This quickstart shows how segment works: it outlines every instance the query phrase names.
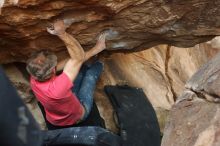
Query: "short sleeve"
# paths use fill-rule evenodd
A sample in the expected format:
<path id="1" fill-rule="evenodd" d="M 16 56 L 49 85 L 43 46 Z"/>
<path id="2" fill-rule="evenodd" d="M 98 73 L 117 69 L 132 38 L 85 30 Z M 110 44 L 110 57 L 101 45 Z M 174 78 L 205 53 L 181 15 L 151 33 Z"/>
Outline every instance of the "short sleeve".
<path id="1" fill-rule="evenodd" d="M 51 94 L 52 92 L 54 96 L 60 98 L 68 96 L 69 93 L 70 95 L 71 91 L 72 86 L 73 88 L 73 84 L 72 82 L 67 75 L 64 72 L 62 73 L 54 79 L 51 86 L 50 87 Z"/>

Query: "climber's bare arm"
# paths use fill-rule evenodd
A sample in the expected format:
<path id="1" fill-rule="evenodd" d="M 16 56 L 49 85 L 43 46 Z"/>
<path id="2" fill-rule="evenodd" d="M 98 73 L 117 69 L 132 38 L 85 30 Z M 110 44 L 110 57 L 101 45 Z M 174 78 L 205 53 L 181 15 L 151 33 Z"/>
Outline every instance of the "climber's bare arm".
<path id="1" fill-rule="evenodd" d="M 73 58 L 72 56 L 75 56 L 74 58 L 78 58 L 76 56 L 80 56 L 81 57 L 77 59 L 79 59 L 83 62 L 87 61 L 90 58 L 96 55 L 102 51 L 106 48 L 105 41 L 105 39 L 106 33 L 104 33 L 100 34 L 100 35 L 95 46 L 91 49 L 88 51 L 84 52 L 83 48 L 81 46 L 77 40 L 69 34 L 65 32 L 66 33 L 64 33 L 60 35 L 58 35 L 64 42 L 65 43 L 67 48 L 68 48 L 71 58 Z M 78 52 L 70 51 L 75 48 L 79 48 L 77 49 L 82 51 L 80 52 Z M 70 54 L 73 53 L 72 55 Z"/>
<path id="2" fill-rule="evenodd" d="M 74 81 L 76 78 L 78 74 L 82 64 L 83 63 L 73 59 L 69 59 L 65 65 L 63 71 L 65 74 L 66 72 L 66 75 L 72 80 L 70 81 Z"/>
<path id="3" fill-rule="evenodd" d="M 65 44 L 72 60 L 73 59 L 80 61 L 83 61 L 85 56 L 85 53 L 83 49 L 77 40 L 72 36 L 65 31 L 66 30 L 66 26 L 63 21 L 64 20 L 59 20 L 55 22 L 52 27 L 48 28 L 47 29 L 47 30 L 50 34 L 57 35 Z"/>
<path id="4" fill-rule="evenodd" d="M 58 36 L 65 44 L 69 53 L 71 58 L 74 59 L 76 59 L 83 62 L 85 58 L 85 54 L 84 50 L 76 39 L 66 32 L 65 32 L 62 34 L 58 35 Z"/>
<path id="5" fill-rule="evenodd" d="M 85 53 L 83 49 L 77 40 L 67 33 L 65 31 L 66 27 L 63 21 L 61 20 L 59 20 L 54 23 L 52 27 L 48 28 L 47 27 L 47 31 L 51 34 L 56 35 L 62 40 L 63 40 L 67 48 L 68 52 L 70 56 L 70 58 L 65 65 L 63 70 L 72 81 L 74 81 L 79 71 L 81 66 L 84 61 L 85 55 Z"/>
<path id="6" fill-rule="evenodd" d="M 100 34 L 100 35 L 95 46 L 91 49 L 90 50 L 85 52 L 85 57 L 84 61 L 85 61 L 92 57 L 96 55 L 105 49 L 106 47 L 105 41 L 106 33 L 104 33 Z"/>
<path id="7" fill-rule="evenodd" d="M 76 39 L 66 32 L 65 31 L 66 27 L 63 21 L 61 20 L 56 22 L 55 22 L 52 28 L 47 28 L 47 30 L 50 34 L 57 35 L 60 39 L 64 41 L 65 44 L 70 55 L 70 58 L 65 65 L 64 68 L 63 72 L 65 72 L 72 81 L 74 81 L 83 63 L 84 62 L 93 56 L 105 49 L 105 38 L 106 34 L 104 34 L 104 33 L 100 35 L 96 44 L 93 48 L 86 52 L 84 52 L 84 51 L 80 44 Z"/>
<path id="8" fill-rule="evenodd" d="M 97 55 L 98 53 L 102 51 L 106 48 L 105 41 L 105 34 L 101 34 L 98 39 L 96 45 L 88 51 L 85 52 L 85 56 L 84 61 L 86 61 L 93 56 Z M 57 71 L 59 71 L 63 70 L 64 67 L 67 62 L 70 58 L 68 58 L 70 57 L 66 58 L 58 62 L 57 67 Z"/>
<path id="9" fill-rule="evenodd" d="M 59 71 L 63 70 L 66 63 L 67 63 L 70 58 L 71 57 L 68 57 L 62 60 L 57 63 L 56 70 Z"/>
<path id="10" fill-rule="evenodd" d="M 99 53 L 105 49 L 106 48 L 105 41 L 105 37 L 106 33 L 105 35 L 104 33 L 100 35 L 96 44 L 93 48 L 86 52 L 85 53 L 84 60 L 81 62 L 76 61 L 78 60 L 71 59 L 67 62 L 64 68 L 64 72 L 73 80 L 75 79 L 80 69 L 83 62 L 84 62 L 93 56 Z"/>
<path id="11" fill-rule="evenodd" d="M 98 39 L 96 45 L 88 51 L 85 52 L 85 56 L 84 61 L 86 61 L 93 56 L 97 55 L 99 53 L 105 49 L 106 48 L 105 41 L 105 34 L 101 34 Z M 57 71 L 59 71 L 63 70 L 64 67 L 67 62 L 70 58 L 68 58 L 70 57 L 66 58 L 58 62 L 57 67 Z"/>

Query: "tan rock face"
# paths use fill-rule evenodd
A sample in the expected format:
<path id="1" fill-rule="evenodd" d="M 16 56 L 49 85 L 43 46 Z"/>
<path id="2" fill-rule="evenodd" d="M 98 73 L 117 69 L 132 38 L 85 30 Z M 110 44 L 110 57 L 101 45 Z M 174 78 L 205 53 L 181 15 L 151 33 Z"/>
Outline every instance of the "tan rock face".
<path id="1" fill-rule="evenodd" d="M 150 99 L 151 103 L 156 107 L 166 109 L 170 109 L 176 98 L 181 95 L 184 88 L 186 82 L 198 69 L 202 65 L 212 56 L 211 52 L 218 51 L 215 49 L 211 48 L 206 44 L 201 44 L 191 48 L 184 48 L 170 47 L 166 45 L 160 45 L 149 49 L 144 51 L 133 53 L 114 53 L 107 57 L 103 57 L 105 62 L 105 68 L 104 73 L 102 77 L 102 81 L 104 85 L 111 84 L 111 85 L 120 84 L 127 84 L 138 87 L 143 88 L 146 94 Z"/>
<path id="2" fill-rule="evenodd" d="M 64 49 L 64 44 L 57 37 L 49 35 L 46 31 L 46 27 L 48 24 L 56 19 L 64 19 L 66 23 L 70 25 L 68 32 L 75 36 L 84 46 L 86 49 L 91 47 L 95 43 L 95 39 L 99 32 L 105 29 L 111 29 L 111 34 L 108 38 L 108 49 L 145 49 L 161 43 L 166 43 L 178 46 L 188 47 L 212 38 L 212 36 L 220 34 L 219 28 L 220 24 L 220 1 L 216 0 L 193 0 L 189 1 L 175 0 L 122 0 L 89 0 L 85 1 L 81 0 L 75 1 L 64 0 L 60 1 L 46 0 L 1 0 L 0 3 L 1 10 L 0 23 L 0 29 L 1 33 L 0 38 L 0 63 L 6 63 L 16 61 L 25 61 L 28 55 L 35 50 L 45 49 L 49 49 L 57 52 Z"/>
<path id="3" fill-rule="evenodd" d="M 180 96 L 184 88 L 186 82 L 198 69 L 198 68 L 212 57 L 218 50 L 210 47 L 210 45 L 205 44 L 201 44 L 191 48 L 184 48 L 170 47 L 166 45 L 160 45 L 141 52 L 131 53 L 116 53 L 110 54 L 107 52 L 101 55 L 101 60 L 103 60 L 105 64 L 104 71 L 99 82 L 98 83 L 94 97 L 103 118 L 105 119 L 107 128 L 113 131 L 117 131 L 113 118 L 113 110 L 110 102 L 106 96 L 103 90 L 104 85 L 127 84 L 131 86 L 135 86 L 143 89 L 156 111 L 161 127 L 162 133 L 168 112 L 178 96 Z M 28 83 L 14 65 L 13 67 L 6 67 L 5 69 L 21 95 L 42 127 L 45 127 L 44 122 L 35 101 L 29 93 L 25 92 L 29 85 Z M 66 57 L 65 53 L 58 53 L 59 61 Z"/>
<path id="4" fill-rule="evenodd" d="M 195 100 L 189 101 L 185 100 L 185 101 L 179 103 L 172 108 L 170 116 L 168 122 L 164 131 L 164 136 L 162 142 L 162 146 L 214 146 L 218 146 L 220 143 L 219 132 L 219 104 L 212 103 L 208 102 L 204 102 L 203 100 L 193 99 Z"/>
<path id="5" fill-rule="evenodd" d="M 161 128 L 161 131 L 163 131 L 163 127 L 166 120 L 167 113 L 170 109 L 177 97 L 181 95 L 184 89 L 185 82 L 198 70 L 198 68 L 210 59 L 218 50 L 212 48 L 206 44 L 201 44 L 191 48 L 185 48 L 169 47 L 166 45 L 162 45 L 154 47 L 144 51 L 133 53 L 115 53 L 102 58 L 105 63 L 105 69 L 100 81 L 98 84 L 95 96 L 98 105 L 102 115 L 107 121 L 107 126 L 111 127 L 111 129 L 115 129 L 114 125 L 110 123 L 114 123 L 112 117 L 112 108 L 107 98 L 103 91 L 103 86 L 107 85 L 126 84 L 137 87 L 142 88 L 154 107 L 157 113 Z"/>
<path id="6" fill-rule="evenodd" d="M 175 103 L 171 110 L 171 114 L 165 129 L 162 144 L 162 146 L 197 146 L 216 146 L 220 145 L 219 128 L 220 120 L 219 114 L 220 108 L 219 104 L 220 100 L 220 94 L 219 90 L 220 80 L 219 73 L 220 75 L 220 54 L 218 54 L 202 66 L 190 79 L 186 82 L 184 90 Z"/>
<path id="7" fill-rule="evenodd" d="M 167 111 L 169 111 L 177 98 L 183 92 L 186 81 L 197 71 L 199 67 L 210 59 L 219 50 L 211 48 L 206 44 L 197 45 L 187 49 L 172 47 L 166 45 L 154 46 L 160 44 L 168 44 L 181 47 L 190 47 L 201 42 L 209 40 L 215 36 L 220 34 L 220 0 L 192 0 L 188 1 L 176 0 L 85 0 L 72 1 L 68 0 L 0 0 L 0 63 L 19 62 L 25 62 L 28 56 L 34 51 L 44 49 L 48 49 L 57 53 L 59 58 L 65 57 L 65 47 L 62 41 L 46 32 L 46 27 L 52 22 L 57 19 L 63 19 L 69 27 L 67 31 L 78 39 L 85 49 L 91 48 L 95 43 L 97 35 L 103 30 L 108 29 L 107 46 L 107 50 L 117 50 L 122 49 L 132 51 L 142 50 L 154 47 L 145 51 L 130 54 L 118 53 L 103 56 L 102 58 L 105 63 L 105 69 L 95 93 L 95 99 L 100 111 L 106 122 L 107 127 L 113 131 L 117 131 L 113 121 L 111 105 L 103 91 L 103 85 L 126 84 L 142 88 L 156 110 L 161 126 L 161 131 L 163 131 L 163 126 L 166 119 Z M 171 112 L 171 117 L 175 117 L 168 124 L 165 137 L 171 141 L 164 141 L 163 145 L 171 146 L 192 145 L 219 145 L 219 132 L 216 127 L 220 123 L 215 119 L 219 119 L 219 108 L 217 104 L 207 103 L 203 100 L 184 101 L 174 106 Z M 45 125 L 33 96 L 26 90 L 29 86 L 28 81 L 23 78 L 15 66 L 12 69 L 6 68 L 13 83 L 43 129 Z M 189 89 L 194 89 L 199 92 L 205 90 L 201 93 L 208 100 L 212 95 L 219 96 L 219 76 L 215 74 L 206 82 L 198 87 L 194 84 L 189 85 Z M 219 48 L 219 39 L 215 39 L 210 42 L 213 48 Z M 186 92 L 180 97 L 188 97 L 197 99 L 197 95 Z M 184 133 L 194 135 L 194 137 L 184 136 Z"/>

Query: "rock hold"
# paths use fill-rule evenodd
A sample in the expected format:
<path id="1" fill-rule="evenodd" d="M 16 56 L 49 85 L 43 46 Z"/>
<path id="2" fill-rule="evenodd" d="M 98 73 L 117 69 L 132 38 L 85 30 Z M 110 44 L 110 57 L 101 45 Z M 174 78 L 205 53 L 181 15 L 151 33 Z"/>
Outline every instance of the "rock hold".
<path id="1" fill-rule="evenodd" d="M 96 36 L 102 31 L 108 29 L 113 30 L 109 33 L 107 49 L 120 49 L 127 49 L 136 51 L 148 48 L 158 44 L 165 43 L 183 47 L 188 47 L 211 39 L 216 35 L 220 35 L 220 31 L 219 27 L 220 21 L 220 1 L 216 0 L 194 0 L 183 2 L 179 0 L 173 1 L 162 0 L 158 1 L 134 0 L 127 0 L 119 1 L 115 0 L 109 1 L 104 0 L 72 1 L 62 0 L 64 1 L 36 0 L 1 0 L 0 5 L 2 12 L 0 18 L 0 29 L 1 33 L 0 50 L 1 63 L 7 63 L 17 61 L 25 61 L 34 50 L 47 49 L 57 52 L 64 50 L 64 43 L 56 37 L 51 35 L 46 32 L 47 25 L 57 19 L 63 19 L 69 27 L 67 31 L 75 36 L 86 49 L 91 48 L 95 43 Z"/>

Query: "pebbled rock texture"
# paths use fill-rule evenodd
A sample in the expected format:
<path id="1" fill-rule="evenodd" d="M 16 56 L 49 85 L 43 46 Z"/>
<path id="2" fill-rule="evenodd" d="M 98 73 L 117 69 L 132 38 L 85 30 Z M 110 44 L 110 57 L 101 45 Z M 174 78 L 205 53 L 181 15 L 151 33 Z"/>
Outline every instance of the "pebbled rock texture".
<path id="1" fill-rule="evenodd" d="M 30 53 L 36 50 L 48 49 L 59 52 L 65 49 L 61 40 L 54 36 L 49 35 L 46 31 L 46 27 L 52 22 L 57 19 L 64 19 L 66 24 L 70 25 L 68 32 L 75 36 L 86 49 L 91 48 L 95 43 L 96 38 L 99 32 L 107 29 L 111 32 L 108 38 L 108 48 L 113 50 L 124 49 L 135 51 L 148 48 L 158 44 L 165 43 L 183 47 L 189 47 L 202 42 L 209 40 L 215 36 L 220 34 L 220 0 L 189 0 L 185 1 L 179 0 L 96 0 L 78 0 L 74 1 L 70 0 L 0 0 L 1 13 L 0 18 L 0 63 L 7 63 L 17 61 L 25 61 Z"/>

